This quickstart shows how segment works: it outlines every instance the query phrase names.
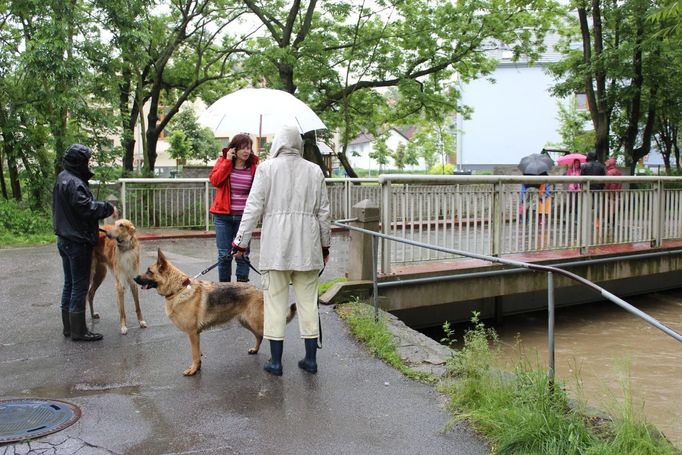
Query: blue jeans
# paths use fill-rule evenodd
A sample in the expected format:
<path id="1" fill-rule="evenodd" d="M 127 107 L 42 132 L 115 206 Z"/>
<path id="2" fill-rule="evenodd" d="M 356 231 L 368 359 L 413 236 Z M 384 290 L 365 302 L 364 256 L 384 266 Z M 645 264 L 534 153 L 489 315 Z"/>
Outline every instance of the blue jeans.
<path id="1" fill-rule="evenodd" d="M 64 282 L 61 300 L 61 308 L 74 313 L 85 311 L 86 297 L 90 281 L 92 245 L 76 242 L 59 237 L 57 244 L 58 250 L 62 260 L 64 275 Z"/>
<path id="2" fill-rule="evenodd" d="M 216 241 L 218 252 L 218 257 L 219 263 L 218 267 L 219 281 L 226 282 L 231 280 L 231 273 L 232 257 L 231 253 L 233 240 L 236 236 L 241 220 L 241 215 L 228 215 L 214 214 L 214 221 L 216 232 Z M 248 264 L 244 258 L 240 257 L 235 259 L 237 264 L 236 271 L 237 280 L 246 281 L 249 275 L 249 268 Z M 249 246 L 247 245 L 245 256 L 248 257 L 249 251 Z"/>

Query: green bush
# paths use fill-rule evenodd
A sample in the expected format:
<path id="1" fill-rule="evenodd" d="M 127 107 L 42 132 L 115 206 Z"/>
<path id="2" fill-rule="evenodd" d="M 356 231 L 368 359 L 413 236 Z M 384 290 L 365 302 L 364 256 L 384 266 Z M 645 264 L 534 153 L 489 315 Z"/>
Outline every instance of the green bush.
<path id="1" fill-rule="evenodd" d="M 20 245 L 38 243 L 46 243 L 53 242 L 55 239 L 52 228 L 52 224 L 50 214 L 42 211 L 32 210 L 19 204 L 13 200 L 8 200 L 0 199 L 0 245 Z"/>
<path id="2" fill-rule="evenodd" d="M 436 164 L 430 168 L 428 173 L 431 175 L 452 175 L 455 168 L 453 164 L 449 163 L 443 164 Z"/>

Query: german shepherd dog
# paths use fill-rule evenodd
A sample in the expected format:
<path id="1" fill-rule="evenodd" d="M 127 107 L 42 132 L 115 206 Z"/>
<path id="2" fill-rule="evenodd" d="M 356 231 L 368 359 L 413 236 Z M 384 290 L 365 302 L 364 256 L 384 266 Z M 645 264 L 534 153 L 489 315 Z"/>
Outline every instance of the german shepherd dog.
<path id="1" fill-rule="evenodd" d="M 141 328 L 146 328 L 147 324 L 142 314 L 139 300 L 138 289 L 134 281 L 135 276 L 139 274 L 139 247 L 138 240 L 135 235 L 136 230 L 131 221 L 124 219 L 119 219 L 112 225 L 104 225 L 100 230 L 98 243 L 93 249 L 91 271 L 91 280 L 87 298 L 92 318 L 99 319 L 99 313 L 94 312 L 93 305 L 95 294 L 107 274 L 107 268 L 112 272 L 115 282 L 119 312 L 120 332 L 123 336 L 127 333 L 125 307 L 124 302 L 124 285 L 128 285 L 132 294 L 139 324 Z"/>
<path id="2" fill-rule="evenodd" d="M 192 353 L 192 365 L 182 372 L 187 376 L 194 375 L 201 367 L 200 333 L 208 328 L 225 323 L 236 317 L 240 324 L 253 333 L 256 338 L 256 345 L 248 350 L 249 355 L 258 353 L 263 337 L 264 306 L 263 291 L 247 283 L 216 282 L 191 279 L 171 263 L 159 248 L 157 261 L 151 264 L 144 274 L 138 276 L 134 279 L 143 289 L 156 288 L 157 292 L 165 298 L 165 313 L 176 327 L 188 335 Z M 295 305 L 291 304 L 286 320 L 288 324 L 295 315 Z"/>

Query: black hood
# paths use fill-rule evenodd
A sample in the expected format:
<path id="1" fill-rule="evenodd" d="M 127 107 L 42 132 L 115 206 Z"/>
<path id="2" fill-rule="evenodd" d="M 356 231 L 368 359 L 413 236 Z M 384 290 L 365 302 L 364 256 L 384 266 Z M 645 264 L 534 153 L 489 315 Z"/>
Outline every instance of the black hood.
<path id="1" fill-rule="evenodd" d="M 597 155 L 595 151 L 591 151 L 587 153 L 587 161 L 596 161 L 597 159 Z"/>
<path id="2" fill-rule="evenodd" d="M 94 174 L 91 173 L 88 167 L 89 160 L 92 155 L 92 150 L 86 146 L 79 144 L 73 144 L 67 148 L 63 158 L 63 165 L 64 169 L 71 172 L 86 181 L 90 179 Z"/>

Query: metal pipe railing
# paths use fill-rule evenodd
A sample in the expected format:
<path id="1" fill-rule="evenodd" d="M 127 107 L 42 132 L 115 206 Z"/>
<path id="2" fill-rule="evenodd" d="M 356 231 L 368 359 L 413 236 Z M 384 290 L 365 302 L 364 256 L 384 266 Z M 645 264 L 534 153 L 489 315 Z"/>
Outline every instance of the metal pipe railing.
<path id="1" fill-rule="evenodd" d="M 378 309 L 378 279 L 375 249 L 375 238 L 381 238 L 385 242 L 393 241 L 461 256 L 502 264 L 534 271 L 548 273 L 548 320 L 548 373 L 549 379 L 553 384 L 555 371 L 554 362 L 555 355 L 554 348 L 554 281 L 553 274 L 557 274 L 568 278 L 598 293 L 605 299 L 614 303 L 680 342 L 682 342 L 682 335 L 669 328 L 656 319 L 626 302 L 598 285 L 580 276 L 557 267 L 530 263 L 447 248 L 397 237 L 361 228 L 347 224 L 351 220 L 337 220 L 332 224 L 372 236 L 373 242 L 373 278 L 374 282 L 373 301 L 376 316 Z"/>

